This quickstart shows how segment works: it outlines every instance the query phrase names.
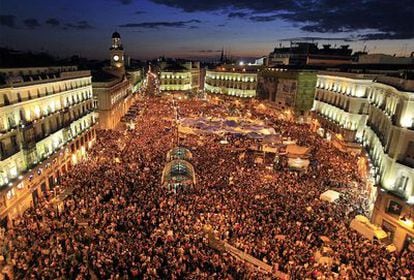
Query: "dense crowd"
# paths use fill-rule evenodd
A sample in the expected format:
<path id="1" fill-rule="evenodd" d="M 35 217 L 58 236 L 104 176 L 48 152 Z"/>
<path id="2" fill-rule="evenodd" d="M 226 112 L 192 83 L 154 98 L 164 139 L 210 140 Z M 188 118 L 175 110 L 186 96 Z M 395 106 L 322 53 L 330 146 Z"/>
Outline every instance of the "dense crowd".
<path id="1" fill-rule="evenodd" d="M 211 279 L 270 279 L 271 275 L 257 271 L 240 260 L 211 248 L 203 228 L 207 225 L 212 227 L 217 237 L 296 279 L 412 279 L 414 272 L 414 252 L 389 253 L 382 244 L 366 240 L 349 228 L 350 221 L 358 214 L 365 214 L 367 191 L 355 168 L 357 159 L 336 149 L 320 137 L 310 132 L 308 125 L 278 120 L 259 110 L 253 101 L 238 102 L 236 106 L 231 99 L 218 106 L 201 100 L 182 100 L 178 102 L 180 117 L 203 116 L 225 117 L 229 115 L 250 116 L 254 119 L 266 120 L 267 124 L 286 137 L 298 140 L 298 144 L 311 147 L 311 159 L 317 163 L 306 172 L 298 172 L 287 169 L 269 170 L 253 162 L 254 153 L 241 157 L 255 140 L 229 138 L 229 145 L 220 144 L 221 136 L 208 134 L 182 136 L 180 145 L 189 148 L 193 154 L 192 163 L 196 169 L 197 185 L 186 193 L 169 191 L 160 185 L 162 169 L 166 162 L 166 153 L 176 145 L 173 126 L 174 112 L 170 98 L 154 97 L 140 103 L 141 114 L 133 131 L 99 131 L 96 142 L 87 159 L 75 166 L 61 181 L 61 189 L 70 188 L 74 191 L 64 202 L 63 211 L 57 211 L 53 204 L 44 200 L 38 208 L 28 209 L 7 234 L 9 256 L 13 263 L 16 279 Z M 332 187 L 344 194 L 337 203 L 328 203 L 318 199 L 321 193 Z M 315 258 L 315 252 L 325 246 L 331 248 L 329 257 L 333 260 L 332 265 L 320 264 Z M 326 244 L 320 237 L 325 236 L 331 240 Z"/>

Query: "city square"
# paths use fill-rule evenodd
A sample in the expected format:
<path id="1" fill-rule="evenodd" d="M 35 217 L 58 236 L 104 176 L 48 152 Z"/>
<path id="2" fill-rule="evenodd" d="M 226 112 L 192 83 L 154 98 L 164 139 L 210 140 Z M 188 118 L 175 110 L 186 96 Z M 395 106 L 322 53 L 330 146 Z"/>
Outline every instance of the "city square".
<path id="1" fill-rule="evenodd" d="M 115 277 L 184 277 L 207 278 L 211 276 L 222 278 L 271 278 L 273 272 L 280 271 L 293 277 L 332 277 L 336 272 L 343 279 L 401 276 L 407 277 L 413 272 L 407 266 L 413 259 L 413 253 L 396 257 L 380 244 L 367 241 L 348 228 L 351 221 L 358 213 L 364 215 L 367 196 L 365 184 L 355 168 L 356 159 L 338 151 L 318 135 L 311 132 L 308 126 L 280 120 L 267 121 L 269 125 L 281 133 L 311 147 L 312 159 L 319 162 L 306 172 L 291 170 L 286 165 L 275 171 L 254 162 L 254 154 L 241 160 L 240 155 L 248 150 L 253 138 L 230 139 L 227 145 L 220 144 L 220 136 L 178 135 L 172 123 L 176 122 L 174 110 L 178 109 L 181 117 L 200 114 L 217 117 L 226 117 L 230 106 L 217 107 L 205 100 L 185 100 L 157 97 L 144 97 L 140 102 L 143 114 L 137 119 L 137 130 L 98 132 L 96 143 L 85 160 L 74 167 L 74 171 L 62 178 L 61 188 L 72 188 L 71 193 L 63 202 L 63 208 L 58 209 L 55 202 L 42 201 L 42 206 L 26 212 L 9 235 L 18 242 L 11 242 L 11 253 L 16 264 L 18 278 L 44 277 L 48 278 L 73 277 L 77 275 L 87 278 L 93 276 L 104 279 Z M 160 175 L 165 164 L 167 151 L 177 146 L 187 147 L 192 155 L 191 162 L 196 169 L 197 183 L 187 185 L 180 191 L 160 185 Z M 210 246 L 204 230 L 205 226 L 210 226 L 216 237 L 272 266 L 272 272 L 251 268 L 241 260 L 228 254 L 221 254 Z M 256 111 L 258 105 L 250 101 L 242 101 L 241 114 L 248 109 L 254 119 L 264 119 L 267 114 Z M 320 193 L 333 188 L 342 193 L 338 202 L 330 203 L 319 199 Z M 329 248 L 327 255 L 332 263 L 317 262 L 314 254 L 324 248 Z M 378 262 L 373 267 L 369 259 Z M 231 99 L 225 103 L 231 104 L 236 102 Z"/>
<path id="2" fill-rule="evenodd" d="M 196 1 L 132 0 L 90 1 L 79 11 L 71 1 L 18 4 L 4 0 L 0 14 L 0 279 L 357 279 L 414 280 L 414 29 L 407 22 L 394 19 L 414 16 L 413 3 L 368 0 L 364 5 L 319 1 L 255 1 Z M 39 10 L 48 11 L 45 18 Z"/>

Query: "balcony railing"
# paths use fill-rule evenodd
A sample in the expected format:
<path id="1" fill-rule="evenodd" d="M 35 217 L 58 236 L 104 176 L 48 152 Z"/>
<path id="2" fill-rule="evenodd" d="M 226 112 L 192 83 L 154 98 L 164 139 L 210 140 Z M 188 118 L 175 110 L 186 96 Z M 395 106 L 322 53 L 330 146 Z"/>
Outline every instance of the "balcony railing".
<path id="1" fill-rule="evenodd" d="M 0 104 L 0 108 L 1 107 L 12 105 L 31 100 L 35 100 L 34 99 L 52 95 L 60 93 L 77 89 L 86 88 L 91 86 L 91 84 L 86 84 L 88 85 L 73 86 L 61 88 L 57 89 L 53 88 L 52 91 L 47 91 L 35 96 L 28 97 L 24 97 L 18 98 L 19 99 L 13 101 L 9 100 L 3 104 Z"/>
<path id="2" fill-rule="evenodd" d="M 69 120 L 61 122 L 61 123 L 54 128 L 50 129 L 39 134 L 33 134 L 33 136 L 32 137 L 28 137 L 23 140 L 25 140 L 22 145 L 23 149 L 29 149 L 33 148 L 36 144 L 37 143 L 43 140 L 54 133 L 64 128 L 68 127 L 74 122 L 93 112 L 92 110 L 85 110 L 85 112 L 77 117 L 76 118 L 74 117 Z"/>
<path id="3" fill-rule="evenodd" d="M 377 126 L 373 124 L 371 120 L 368 120 L 367 124 L 372 130 L 376 135 L 380 141 L 383 147 L 385 147 L 386 143 L 385 144 L 386 140 L 385 136 Z"/>

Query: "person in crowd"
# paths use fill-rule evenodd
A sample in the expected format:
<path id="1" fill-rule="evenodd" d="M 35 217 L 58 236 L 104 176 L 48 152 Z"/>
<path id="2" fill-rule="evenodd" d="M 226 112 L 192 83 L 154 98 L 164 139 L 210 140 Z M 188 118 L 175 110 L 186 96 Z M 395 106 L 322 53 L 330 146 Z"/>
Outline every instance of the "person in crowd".
<path id="1" fill-rule="evenodd" d="M 276 170 L 268 170 L 254 163 L 252 152 L 245 157 L 239 156 L 258 140 L 228 136 L 229 145 L 220 145 L 221 136 L 207 133 L 182 137 L 179 144 L 190 149 L 194 155 L 191 161 L 196 170 L 197 184 L 186 192 L 169 191 L 161 185 L 161 174 L 166 162 L 166 153 L 176 145 L 175 129 L 170 129 L 174 124 L 175 112 L 170 99 L 162 97 L 153 97 L 146 100 L 134 131 L 104 130 L 98 132 L 97 141 L 86 159 L 73 167 L 62 179 L 60 189 L 72 189 L 71 193 L 63 202 L 64 209 L 60 211 L 45 197 L 37 207 L 27 210 L 6 235 L 8 255 L 13 264 L 16 279 L 259 279 L 271 279 L 271 275 L 254 269 L 242 260 L 211 248 L 204 227 L 210 225 L 217 237 L 295 279 L 412 279 L 414 272 L 414 253 L 408 250 L 390 253 L 382 244 L 368 241 L 349 228 L 350 221 L 358 214 L 366 214 L 368 191 L 364 180 L 360 178 L 355 167 L 358 159 L 336 149 L 323 139 L 310 131 L 309 125 L 280 120 L 262 110 L 257 110 L 254 101 L 245 101 L 234 104 L 232 99 L 223 99 L 220 106 L 202 100 L 175 100 L 181 117 L 205 117 L 226 118 L 231 114 L 263 121 L 284 137 L 296 139 L 297 143 L 311 148 L 311 160 L 318 162 L 302 174 L 286 167 Z M 320 236 L 329 237 L 333 264 L 329 266 L 318 263 L 314 255 L 324 244 Z M 318 199 L 321 193 L 334 187 L 343 194 L 338 202 L 330 204 Z"/>

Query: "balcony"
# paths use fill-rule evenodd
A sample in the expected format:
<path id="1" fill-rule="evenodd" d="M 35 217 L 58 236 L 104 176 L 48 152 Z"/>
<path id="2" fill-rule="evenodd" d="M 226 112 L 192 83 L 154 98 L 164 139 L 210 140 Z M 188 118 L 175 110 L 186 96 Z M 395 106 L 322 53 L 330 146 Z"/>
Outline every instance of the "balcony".
<path id="1" fill-rule="evenodd" d="M 30 149 L 36 146 L 37 143 L 43 140 L 49 136 L 64 128 L 70 128 L 70 125 L 74 122 L 93 112 L 92 110 L 85 110 L 85 112 L 76 117 L 74 117 L 68 120 L 60 122 L 55 128 L 52 128 L 39 134 L 36 134 L 34 131 L 30 132 L 28 127 L 22 128 L 24 133 L 24 141 L 22 145 L 23 149 Z"/>
<path id="2" fill-rule="evenodd" d="M 376 125 L 373 124 L 372 121 L 368 120 L 367 124 L 372 130 L 376 135 L 380 141 L 382 146 L 385 147 L 386 145 L 386 138 L 385 136 Z"/>
<path id="3" fill-rule="evenodd" d="M 0 136 L 7 134 L 14 131 L 18 128 L 17 124 L 14 124 L 12 127 L 10 124 L 8 128 L 4 128 L 0 130 Z"/>
<path id="4" fill-rule="evenodd" d="M 88 84 L 84 85 L 78 85 L 65 88 L 52 89 L 52 91 L 48 91 L 48 90 L 39 94 L 38 93 L 29 97 L 22 97 L 18 98 L 15 100 L 5 100 L 4 104 L 0 104 L 0 107 L 2 107 L 16 104 L 36 99 L 61 93 L 74 90 L 85 88 L 85 90 L 91 86 L 91 84 Z M 85 98 L 82 96 L 77 103 L 81 102 L 90 98 L 87 97 Z"/>

